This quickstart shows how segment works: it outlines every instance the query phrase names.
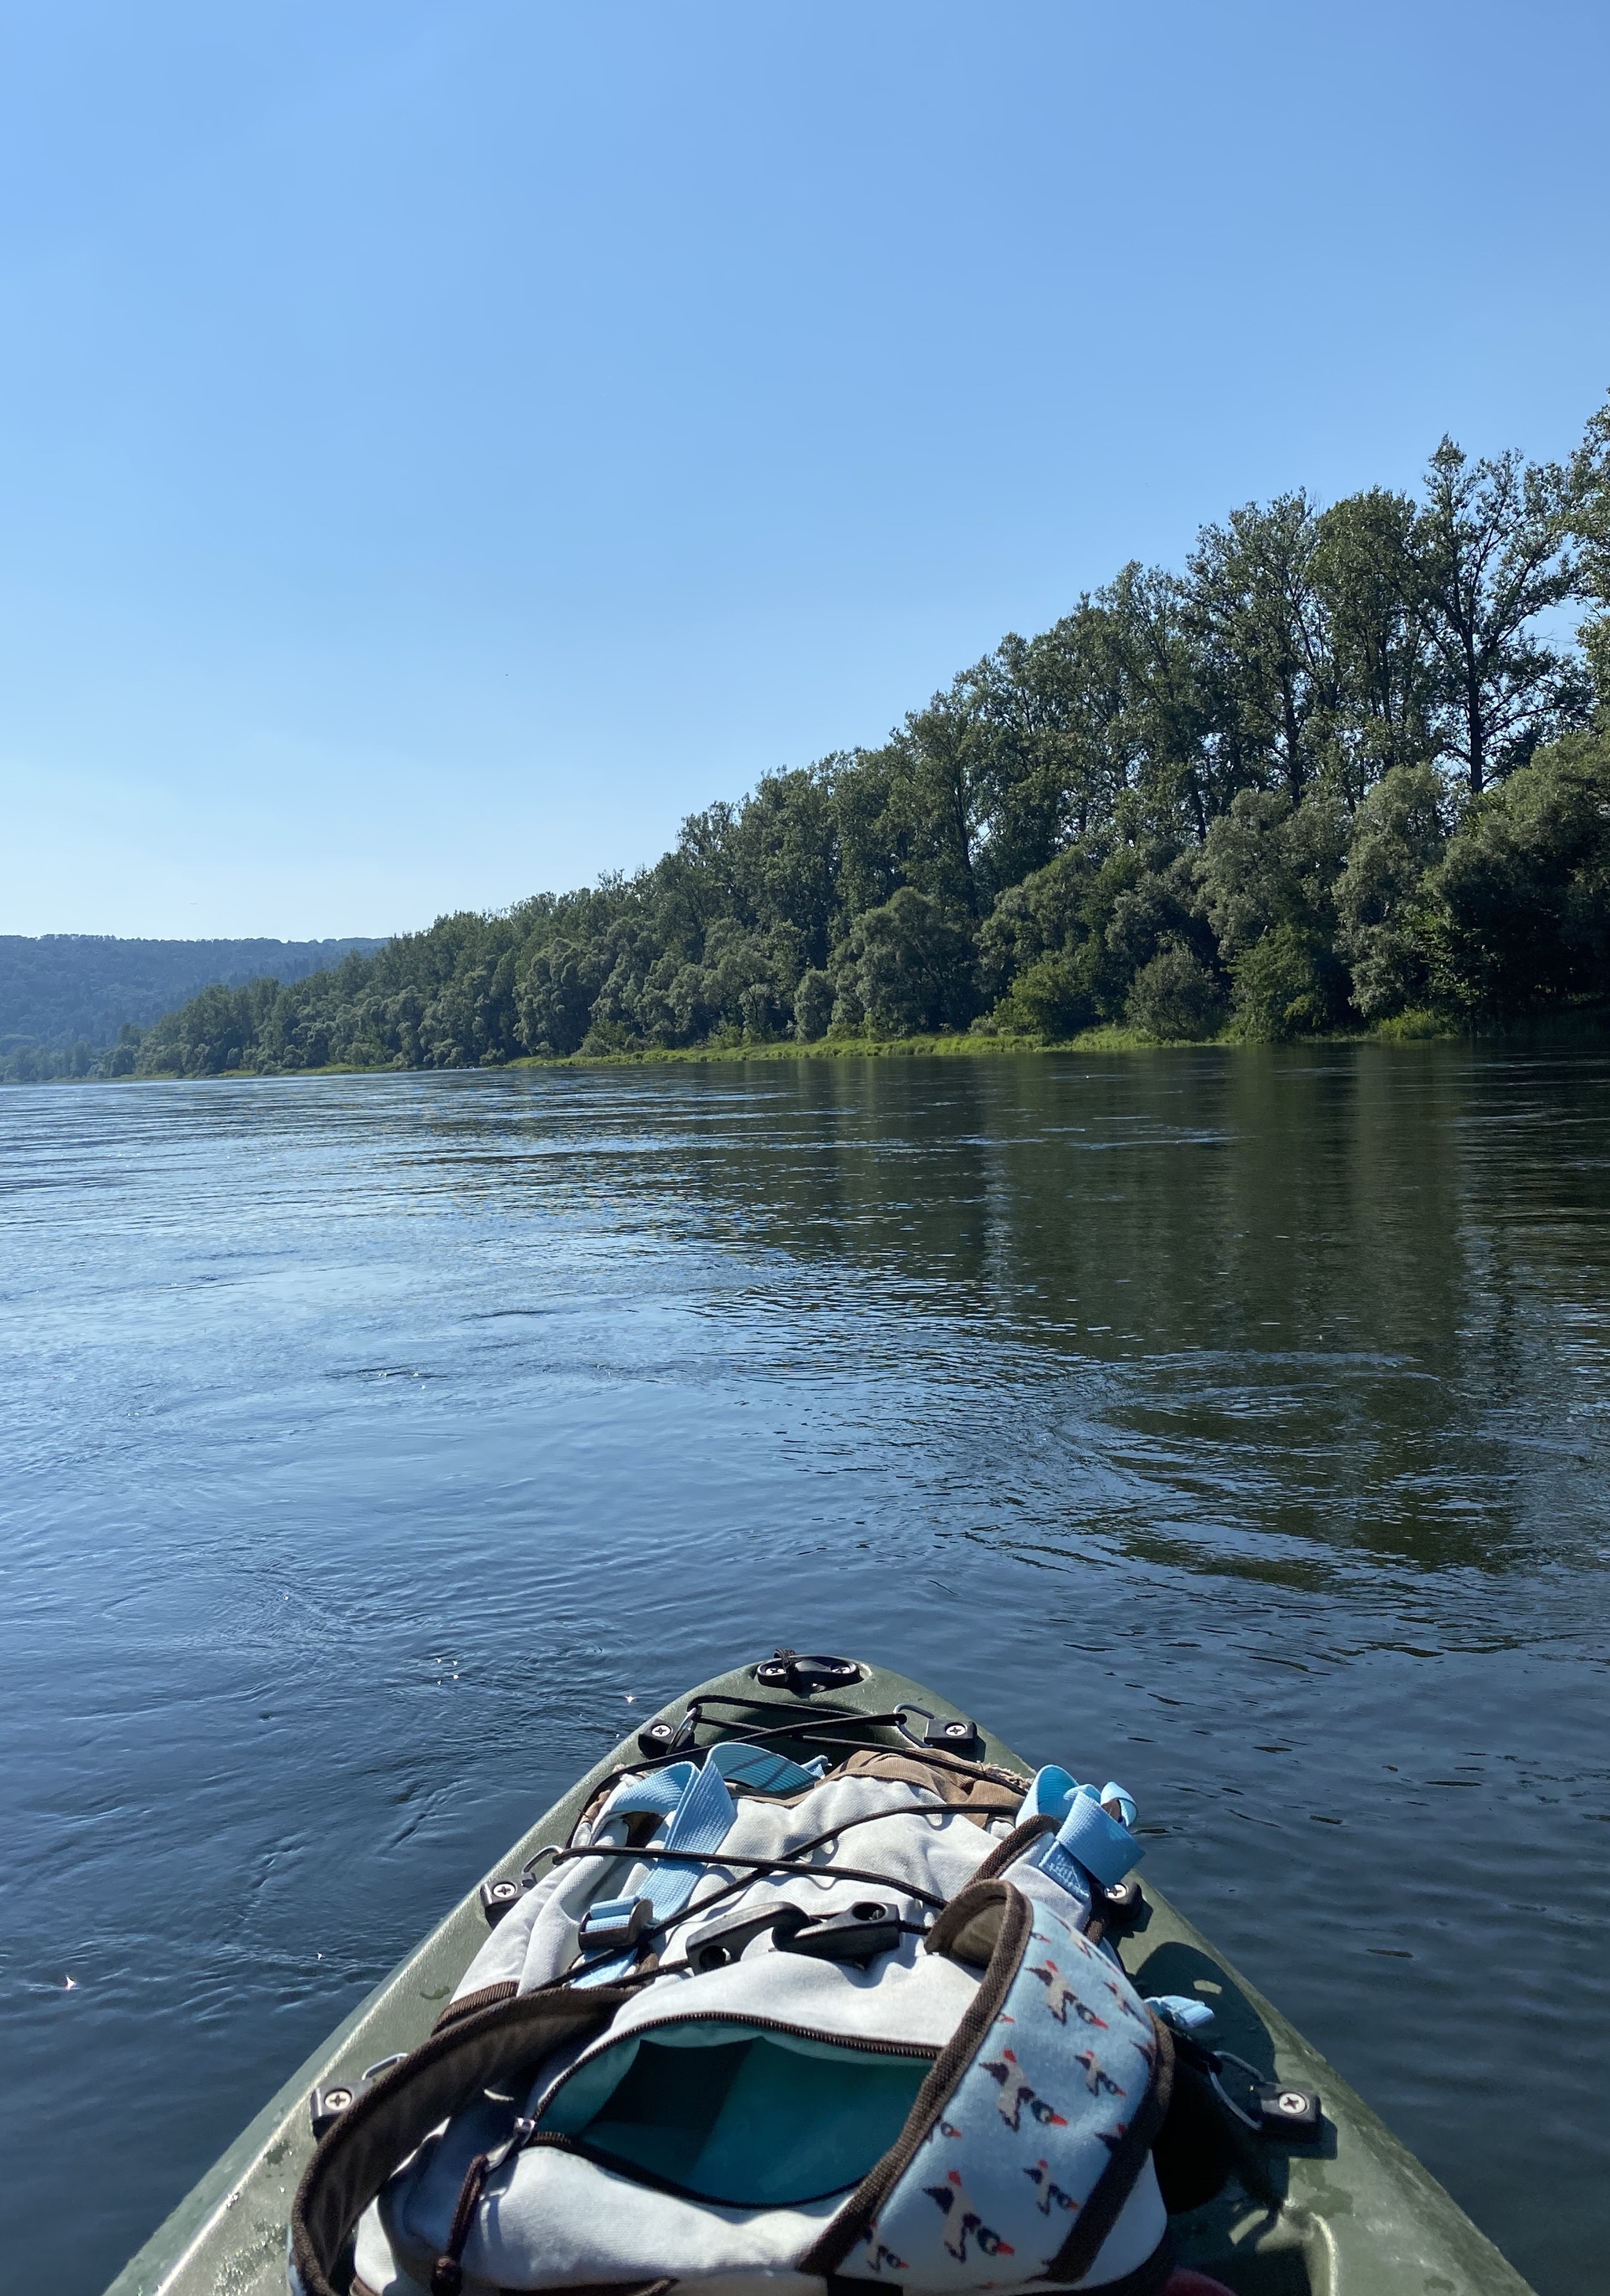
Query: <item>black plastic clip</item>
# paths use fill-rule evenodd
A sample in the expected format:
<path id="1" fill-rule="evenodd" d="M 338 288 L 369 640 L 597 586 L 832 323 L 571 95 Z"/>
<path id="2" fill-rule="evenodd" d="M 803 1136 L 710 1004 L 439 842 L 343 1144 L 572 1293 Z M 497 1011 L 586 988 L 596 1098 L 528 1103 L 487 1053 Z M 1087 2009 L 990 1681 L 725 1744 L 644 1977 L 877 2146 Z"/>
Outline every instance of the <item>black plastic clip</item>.
<path id="1" fill-rule="evenodd" d="M 685 1949 L 690 1968 L 701 1974 L 737 1961 L 753 1939 L 768 1931 L 778 1933 L 780 1944 L 784 1934 L 791 1935 L 805 1924 L 808 1917 L 799 1906 L 785 1901 L 759 1912 L 735 1913 L 723 1919 L 715 1919 L 690 1933 Z"/>
<path id="2" fill-rule="evenodd" d="M 356 2077 L 338 2077 L 315 2087 L 308 2097 L 313 2137 L 317 2143 L 339 2117 L 383 2072 L 402 2061 L 405 2052 L 400 2052 L 378 2062 Z"/>
<path id="3" fill-rule="evenodd" d="M 895 1908 L 879 1901 L 865 1900 L 855 1903 L 846 1912 L 821 1916 L 777 1938 L 778 1950 L 832 1961 L 866 1964 L 876 1956 L 896 1950 L 906 1928 Z"/>
<path id="4" fill-rule="evenodd" d="M 531 1883 L 522 1879 L 501 1877 L 482 1883 L 479 1893 L 484 1915 L 488 1926 L 493 1928 L 517 1903 Z"/>
<path id="5" fill-rule="evenodd" d="M 622 1948 L 635 1944 L 654 1916 L 653 1902 L 647 1895 L 634 1898 L 597 1901 L 587 1912 L 579 1927 L 579 1941 L 584 1949 Z"/>
<path id="6" fill-rule="evenodd" d="M 1272 2081 L 1260 2082 L 1253 2091 L 1263 2134 L 1296 2142 L 1312 2141 L 1321 2134 L 1322 2121 L 1321 2103 L 1318 2093 Z"/>
<path id="7" fill-rule="evenodd" d="M 845 1689 L 862 1680 L 862 1669 L 856 1661 L 825 1654 L 802 1655 L 789 1646 L 779 1647 L 772 1659 L 758 1663 L 754 1669 L 754 1678 L 764 1686 L 782 1688 L 802 1696 L 821 1689 Z"/>
<path id="8" fill-rule="evenodd" d="M 1263 2136 L 1299 2143 L 1312 2141 L 1323 2131 L 1321 2101 L 1319 2094 L 1263 2075 L 1259 2069 L 1227 2051 L 1201 2049 L 1176 2030 L 1174 2037 L 1176 2051 L 1183 2047 L 1189 2057 L 1200 2054 L 1214 2087 L 1221 2101 L 1241 2123 Z M 1245 2106 L 1227 2092 L 1219 2076 L 1228 2065 L 1247 2078 L 1248 2092 Z"/>
<path id="9" fill-rule="evenodd" d="M 364 2084 L 356 2079 L 339 2079 L 316 2087 L 310 2093 L 309 2104 L 313 2137 L 317 2143 L 339 2117 L 355 2100 Z"/>
<path id="10" fill-rule="evenodd" d="M 638 1747 L 643 1755 L 652 1757 L 683 1751 L 692 1747 L 700 1715 L 696 1703 L 678 1723 L 659 1720 L 649 1724 L 638 1732 Z"/>
<path id="11" fill-rule="evenodd" d="M 928 1748 L 941 1749 L 967 1759 L 972 1759 L 980 1747 L 978 1726 L 968 1718 L 952 1715 L 936 1715 L 907 1701 L 895 1710 L 899 1718 L 897 1726 L 909 1742 Z M 919 1734 L 908 1718 L 919 1717 L 927 1726 Z"/>
<path id="12" fill-rule="evenodd" d="M 1131 1927 L 1146 1910 L 1146 1902 L 1140 1882 L 1132 1877 L 1126 1877 L 1116 1882 L 1102 1885 L 1101 1911 L 1107 1929 L 1119 1929 Z"/>

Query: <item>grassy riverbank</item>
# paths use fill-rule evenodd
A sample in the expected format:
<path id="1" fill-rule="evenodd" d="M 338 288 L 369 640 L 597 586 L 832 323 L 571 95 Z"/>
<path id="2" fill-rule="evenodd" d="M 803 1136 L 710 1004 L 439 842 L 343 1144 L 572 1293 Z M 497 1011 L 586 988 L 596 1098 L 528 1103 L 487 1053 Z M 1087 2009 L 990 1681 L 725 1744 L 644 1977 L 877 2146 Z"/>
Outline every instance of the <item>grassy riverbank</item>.
<path id="1" fill-rule="evenodd" d="M 1276 1046 L 1311 1051 L 1368 1045 L 1401 1048 L 1441 1042 L 1538 1051 L 1610 1048 L 1610 1003 L 1595 1003 L 1516 1020 L 1502 1027 L 1462 1026 L 1430 1011 L 1412 1010 L 1373 1025 L 1271 1041 L 1229 1027 L 1209 1036 L 1164 1038 L 1119 1025 L 1103 1025 L 1058 1039 L 991 1030 L 939 1031 L 895 1037 L 858 1035 L 801 1041 L 707 1043 L 694 1046 L 597 1049 L 559 1055 L 524 1055 L 504 1062 L 484 1062 L 453 1072 L 493 1075 L 519 1071 L 698 1066 L 740 1067 L 803 1062 L 897 1061 L 921 1058 L 994 1061 L 1082 1055 L 1157 1055 L 1208 1050 L 1241 1055 L 1264 1054 Z M 347 1061 L 278 1070 L 229 1068 L 198 1078 L 194 1071 L 145 1068 L 108 1079 L 51 1078 L 50 1083 L 104 1080 L 123 1083 L 249 1080 L 419 1074 L 399 1063 Z"/>
<path id="2" fill-rule="evenodd" d="M 921 1057 L 967 1060 L 1034 1059 L 1069 1054 L 1156 1054 L 1208 1049 L 1242 1053 L 1268 1050 L 1268 1043 L 1227 1029 L 1207 1037 L 1166 1039 L 1110 1024 L 1057 1040 L 1002 1032 L 939 1032 L 896 1037 L 858 1036 L 799 1041 L 710 1044 L 687 1047 L 643 1047 L 549 1056 L 524 1055 L 507 1062 L 480 1063 L 475 1073 L 671 1066 L 742 1066 L 810 1061 L 905 1060 Z M 1477 1040 L 1478 1032 L 1458 1029 L 1429 1013 L 1410 1013 L 1369 1029 L 1336 1031 L 1302 1040 L 1311 1047 L 1370 1043 L 1400 1046 L 1435 1041 Z M 1534 1043 L 1540 1036 L 1575 1043 L 1610 1037 L 1610 1016 L 1595 1011 L 1507 1033 Z M 372 1064 L 347 1062 L 273 1073 L 319 1078 L 357 1075 L 390 1076 L 407 1072 L 394 1063 Z M 143 1070 L 116 1081 L 185 1081 L 184 1070 Z M 222 1079 L 256 1079 L 263 1072 L 236 1069 L 222 1071 Z M 1492 1042 L 1496 1032 L 1484 1031 L 1479 1040 Z"/>

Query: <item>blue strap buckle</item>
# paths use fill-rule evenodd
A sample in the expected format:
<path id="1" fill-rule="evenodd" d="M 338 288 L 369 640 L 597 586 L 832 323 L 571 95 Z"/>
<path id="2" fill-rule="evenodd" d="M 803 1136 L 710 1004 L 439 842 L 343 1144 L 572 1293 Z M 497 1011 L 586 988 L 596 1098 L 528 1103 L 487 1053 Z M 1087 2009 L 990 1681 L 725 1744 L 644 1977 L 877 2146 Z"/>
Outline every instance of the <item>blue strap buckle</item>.
<path id="1" fill-rule="evenodd" d="M 590 1908 L 580 1924 L 579 1941 L 584 1949 L 622 1948 L 635 1944 L 653 1916 L 653 1902 L 647 1895 L 598 1901 Z"/>

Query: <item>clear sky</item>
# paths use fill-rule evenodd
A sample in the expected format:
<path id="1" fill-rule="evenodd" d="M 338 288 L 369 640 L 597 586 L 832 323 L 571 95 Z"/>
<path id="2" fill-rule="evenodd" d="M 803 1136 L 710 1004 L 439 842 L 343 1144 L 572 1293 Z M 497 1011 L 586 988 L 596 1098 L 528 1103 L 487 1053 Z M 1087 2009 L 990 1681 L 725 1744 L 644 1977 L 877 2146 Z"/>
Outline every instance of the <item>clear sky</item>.
<path id="1" fill-rule="evenodd" d="M 0 5 L 0 931 L 304 936 L 389 931 L 655 859 L 686 811 L 835 749 L 872 741 L 1008 630 L 1041 628 L 1131 556 L 1178 562 L 1204 519 L 1299 483 L 1327 499 L 1364 483 L 1410 484 L 1444 429 L 1474 451 L 1566 452 L 1610 383 L 1610 10 L 1599 0 L 1087 4 L 1080 0 L 450 0 L 8 2 Z"/>

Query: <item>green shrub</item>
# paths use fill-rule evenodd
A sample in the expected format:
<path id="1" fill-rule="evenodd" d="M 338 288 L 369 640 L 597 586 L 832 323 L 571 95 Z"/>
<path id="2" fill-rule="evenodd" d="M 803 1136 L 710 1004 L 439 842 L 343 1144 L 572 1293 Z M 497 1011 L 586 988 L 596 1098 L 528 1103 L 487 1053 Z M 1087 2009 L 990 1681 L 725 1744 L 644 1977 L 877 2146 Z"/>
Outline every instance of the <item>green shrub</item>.
<path id="1" fill-rule="evenodd" d="M 882 906 L 863 912 L 856 920 L 836 963 L 839 993 L 832 1016 L 834 1029 L 857 1026 L 857 1005 L 877 1035 L 903 1036 L 967 1024 L 977 1009 L 975 947 L 968 926 L 939 902 L 909 887 L 902 887 Z"/>
<path id="2" fill-rule="evenodd" d="M 813 968 L 804 972 L 794 993 L 794 1027 L 797 1038 L 813 1042 L 826 1035 L 833 1015 L 835 998 L 834 984 L 827 972 Z"/>
<path id="3" fill-rule="evenodd" d="M 1475 1017 L 1514 1014 L 1563 998 L 1603 997 L 1610 985 L 1610 738 L 1598 734 L 1558 741 L 1473 804 L 1426 883 L 1427 938 L 1432 955 L 1434 1001 L 1450 1012 Z"/>
<path id="4" fill-rule="evenodd" d="M 1441 778 L 1432 767 L 1394 767 L 1369 791 L 1358 809 L 1346 861 L 1335 885 L 1339 949 L 1351 969 L 1353 1002 L 1364 1017 L 1370 1020 L 1402 1011 L 1426 996 L 1431 980 L 1422 890 L 1425 876 L 1441 859 L 1446 842 L 1446 794 Z"/>
<path id="5" fill-rule="evenodd" d="M 1124 1008 L 1131 1025 L 1151 1037 L 1174 1041 L 1205 1037 L 1215 1034 L 1225 1018 L 1223 990 L 1217 975 L 1181 939 L 1166 943 L 1136 974 Z"/>
<path id="6" fill-rule="evenodd" d="M 1451 1032 L 1444 1018 L 1425 1008 L 1412 1008 L 1381 1021 L 1374 1030 L 1377 1037 L 1392 1044 L 1447 1038 Z"/>
<path id="7" fill-rule="evenodd" d="M 1018 974 L 1009 995 L 999 1002 L 992 1017 L 996 1027 L 1008 1032 L 1055 1040 L 1072 1037 L 1094 1020 L 1094 1008 L 1075 955 L 1066 949 L 1044 953 Z"/>
<path id="8" fill-rule="evenodd" d="M 1236 1017 L 1240 1033 L 1249 1040 L 1273 1042 L 1319 1031 L 1333 1024 L 1344 1000 L 1336 958 L 1318 936 L 1292 922 L 1282 922 L 1263 934 L 1232 966 Z"/>

